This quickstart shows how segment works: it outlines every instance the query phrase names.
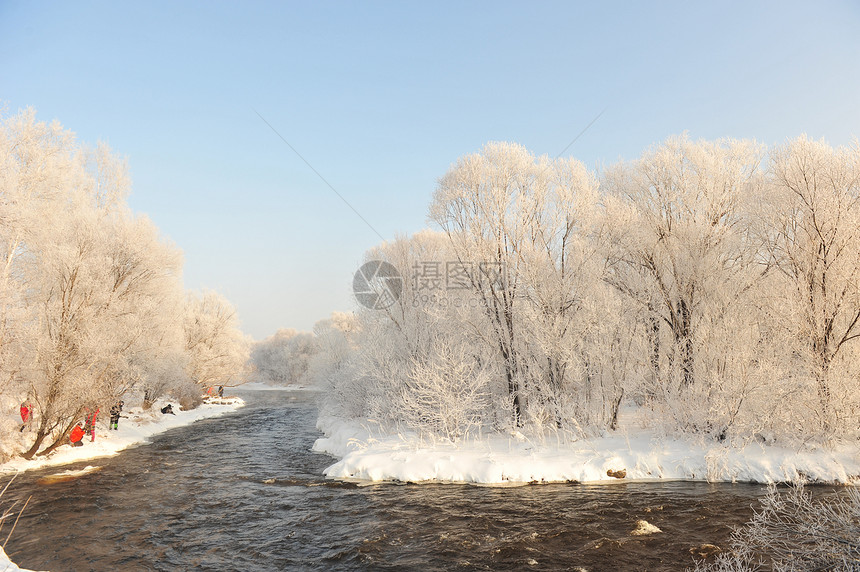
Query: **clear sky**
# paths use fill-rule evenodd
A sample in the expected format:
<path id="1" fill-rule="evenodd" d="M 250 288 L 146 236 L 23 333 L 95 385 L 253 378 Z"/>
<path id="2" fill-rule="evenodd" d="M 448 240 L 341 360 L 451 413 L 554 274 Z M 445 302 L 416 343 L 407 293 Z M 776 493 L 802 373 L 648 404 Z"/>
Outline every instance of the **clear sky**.
<path id="1" fill-rule="evenodd" d="M 638 156 L 645 148 L 685 129 L 692 138 L 744 137 L 772 144 L 803 133 L 842 146 L 860 133 L 860 2 L 782 2 L 287 2 L 40 2 L 0 0 L 0 99 L 10 113 L 31 105 L 43 120 L 57 119 L 86 142 L 105 141 L 129 159 L 133 180 L 132 209 L 148 215 L 185 253 L 185 286 L 220 290 L 237 306 L 244 329 L 258 340 L 285 326 L 304 330 L 331 312 L 354 309 L 350 283 L 365 251 L 382 240 L 423 229 L 436 181 L 458 157 L 496 139 L 521 143 L 537 154 L 557 155 L 601 112 L 599 119 L 565 152 L 594 167 Z M 262 115 L 373 227 L 369 228 L 256 114 Z"/>

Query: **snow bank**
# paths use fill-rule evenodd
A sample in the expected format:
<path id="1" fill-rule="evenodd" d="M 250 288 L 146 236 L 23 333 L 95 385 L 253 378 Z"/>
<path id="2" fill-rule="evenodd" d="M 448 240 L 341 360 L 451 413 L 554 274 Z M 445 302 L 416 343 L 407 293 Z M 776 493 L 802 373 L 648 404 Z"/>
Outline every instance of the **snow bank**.
<path id="1" fill-rule="evenodd" d="M 32 571 L 25 569 L 20 568 L 13 563 L 8 557 L 2 547 L 0 547 L 0 572 L 32 572 Z"/>
<path id="2" fill-rule="evenodd" d="M 455 482 L 489 484 L 520 484 L 538 482 L 571 482 L 677 480 L 693 480 L 715 482 L 756 482 L 763 483 L 795 481 L 802 478 L 810 482 L 849 483 L 860 479 L 860 448 L 856 445 L 838 448 L 801 451 L 756 442 L 741 448 L 731 448 L 725 445 L 664 437 L 646 430 L 609 434 L 602 437 L 564 443 L 534 443 L 519 433 L 490 435 L 478 440 L 455 444 L 444 442 L 427 443 L 414 434 L 384 435 L 370 425 L 331 417 L 320 417 L 316 426 L 326 435 L 315 442 L 312 450 L 330 454 L 341 459 L 323 472 L 327 477 L 365 481 Z"/>
<path id="3" fill-rule="evenodd" d="M 109 430 L 107 424 L 110 416 L 105 411 L 98 413 L 95 442 L 88 434 L 84 439 L 84 446 L 78 447 L 63 445 L 46 457 L 37 457 L 29 461 L 19 457 L 15 457 L 0 466 L 0 473 L 20 471 L 114 455 L 130 446 L 147 441 L 151 436 L 173 428 L 190 424 L 200 419 L 219 416 L 232 411 L 244 405 L 244 401 L 237 397 L 211 399 L 193 410 L 181 411 L 178 404 L 173 404 L 174 414 L 162 414 L 160 410 L 167 402 L 158 402 L 150 409 L 145 411 L 139 407 L 132 408 L 122 412 L 129 417 L 120 419 L 118 430 Z"/>

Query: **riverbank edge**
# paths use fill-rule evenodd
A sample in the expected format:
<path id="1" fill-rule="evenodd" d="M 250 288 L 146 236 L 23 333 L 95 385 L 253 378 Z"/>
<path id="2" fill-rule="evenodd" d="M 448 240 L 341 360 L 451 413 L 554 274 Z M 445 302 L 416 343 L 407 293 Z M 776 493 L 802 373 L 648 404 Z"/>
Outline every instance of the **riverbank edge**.
<path id="1" fill-rule="evenodd" d="M 234 411 L 244 406 L 246 402 L 239 397 L 231 396 L 206 402 L 194 409 L 183 411 L 176 406 L 173 414 L 162 414 L 160 410 L 165 403 L 159 402 L 146 411 L 139 407 L 130 409 L 127 414 L 129 419 L 122 419 L 118 430 L 110 431 L 106 425 L 107 417 L 103 417 L 96 425 L 96 440 L 91 442 L 89 435 L 85 439 L 85 444 L 81 447 L 62 446 L 46 457 L 27 460 L 20 457 L 15 457 L 0 465 L 0 475 L 5 476 L 15 473 L 106 457 L 111 457 L 132 446 L 148 442 L 150 438 L 171 429 L 189 425 L 199 420 L 221 416 Z"/>
<path id="2" fill-rule="evenodd" d="M 781 483 L 799 482 L 844 485 L 860 483 L 860 445 L 800 450 L 757 442 L 735 447 L 698 440 L 666 437 L 647 430 L 611 433 L 601 437 L 562 443 L 534 442 L 519 433 L 486 435 L 481 439 L 454 444 L 447 442 L 429 442 L 413 433 L 388 434 L 375 430 L 371 421 L 362 422 L 320 415 L 316 427 L 325 435 L 316 440 L 311 450 L 335 457 L 339 460 L 324 470 L 326 478 L 358 482 L 450 483 L 505 486 L 548 483 L 666 482 L 671 480 L 708 482 Z"/>

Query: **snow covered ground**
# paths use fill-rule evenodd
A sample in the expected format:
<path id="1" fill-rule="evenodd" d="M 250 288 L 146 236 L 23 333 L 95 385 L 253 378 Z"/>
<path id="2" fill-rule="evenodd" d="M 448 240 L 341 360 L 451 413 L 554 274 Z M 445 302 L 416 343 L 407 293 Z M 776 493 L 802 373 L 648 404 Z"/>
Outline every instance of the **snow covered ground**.
<path id="1" fill-rule="evenodd" d="M 503 485 L 539 482 L 587 482 L 624 480 L 695 480 L 715 482 L 787 482 L 803 478 L 811 482 L 848 483 L 860 480 L 860 449 L 857 445 L 826 449 L 800 451 L 757 442 L 738 448 L 700 441 L 668 438 L 643 429 L 566 443 L 532 442 L 519 433 L 484 436 L 482 440 L 455 444 L 422 441 L 416 434 L 382 435 L 370 430 L 371 426 L 332 417 L 321 417 L 316 425 L 326 436 L 316 441 L 312 450 L 330 454 L 341 459 L 325 470 L 326 477 L 364 481 L 455 482 Z"/>
<path id="2" fill-rule="evenodd" d="M 172 428 L 187 425 L 201 419 L 223 415 L 244 405 L 244 401 L 237 397 L 224 398 L 211 401 L 189 411 L 181 411 L 178 404 L 172 404 L 175 414 L 162 414 L 160 410 L 167 402 L 158 402 L 150 409 L 146 411 L 139 407 L 131 408 L 122 413 L 129 418 L 121 418 L 118 430 L 108 430 L 109 415 L 102 411 L 97 419 L 95 442 L 88 434 L 84 439 L 84 445 L 80 447 L 62 446 L 46 457 L 37 457 L 29 461 L 16 456 L 0 466 L 0 473 L 7 473 L 63 464 L 100 457 L 111 456 L 133 445 L 147 441 L 152 436 Z"/>
<path id="3" fill-rule="evenodd" d="M 25 569 L 20 568 L 10 561 L 4 550 L 0 546 L 0 572 L 32 572 Z"/>

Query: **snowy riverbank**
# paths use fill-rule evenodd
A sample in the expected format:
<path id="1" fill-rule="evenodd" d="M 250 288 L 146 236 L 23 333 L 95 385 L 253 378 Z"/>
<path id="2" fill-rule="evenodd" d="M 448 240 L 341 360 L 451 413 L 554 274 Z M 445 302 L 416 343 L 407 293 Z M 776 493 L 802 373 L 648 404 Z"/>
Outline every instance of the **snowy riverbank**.
<path id="1" fill-rule="evenodd" d="M 2 547 L 0 547 L 0 572 L 32 572 L 25 569 L 21 569 L 10 560 L 6 554 Z"/>
<path id="2" fill-rule="evenodd" d="M 64 464 L 101 457 L 112 456 L 133 445 L 145 442 L 152 436 L 173 428 L 190 424 L 201 419 L 219 416 L 232 411 L 244 405 L 244 401 L 237 397 L 227 397 L 207 402 L 192 410 L 182 412 L 177 404 L 173 404 L 174 414 L 162 414 L 160 410 L 167 402 L 159 402 L 146 411 L 139 407 L 129 409 L 122 414 L 127 417 L 120 420 L 118 430 L 108 430 L 108 416 L 102 416 L 97 420 L 95 441 L 91 441 L 89 436 L 85 436 L 83 447 L 62 446 L 46 457 L 37 457 L 29 461 L 16 456 L 0 466 L 0 473 L 8 473 Z"/>
<path id="3" fill-rule="evenodd" d="M 316 426 L 326 435 L 315 442 L 313 451 L 330 454 L 341 459 L 324 471 L 328 478 L 366 481 L 455 482 L 482 484 L 520 484 L 536 482 L 586 482 L 628 480 L 691 480 L 715 482 L 788 482 L 803 478 L 809 482 L 850 483 L 860 479 L 860 449 L 857 445 L 815 450 L 798 450 L 755 442 L 740 448 L 731 448 L 720 444 L 669 438 L 644 430 L 614 433 L 602 437 L 564 443 L 533 442 L 519 434 L 486 436 L 481 440 L 455 444 L 423 441 L 415 434 L 380 435 L 370 431 L 367 425 L 331 417 L 321 417 Z"/>

